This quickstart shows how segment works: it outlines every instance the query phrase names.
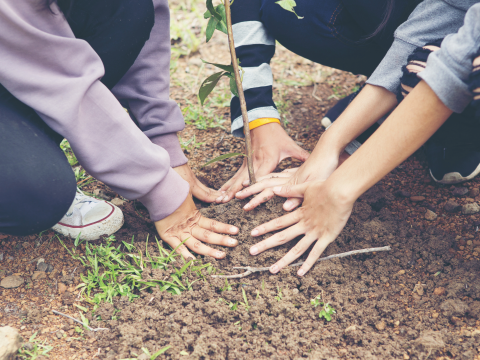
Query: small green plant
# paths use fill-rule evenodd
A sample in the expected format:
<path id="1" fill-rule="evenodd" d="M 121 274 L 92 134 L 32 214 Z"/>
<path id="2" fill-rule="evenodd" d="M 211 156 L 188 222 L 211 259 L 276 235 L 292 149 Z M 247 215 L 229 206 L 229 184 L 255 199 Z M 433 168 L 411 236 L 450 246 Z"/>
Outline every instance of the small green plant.
<path id="1" fill-rule="evenodd" d="M 205 144 L 205 142 L 197 143 L 196 140 L 196 135 L 192 135 L 194 136 L 189 140 L 184 142 L 180 135 L 179 138 L 179 139 L 181 147 L 184 150 L 190 151 L 201 146 L 201 145 Z"/>
<path id="2" fill-rule="evenodd" d="M 251 307 L 248 302 L 248 301 L 245 290 L 242 287 L 242 295 L 244 302 L 240 304 L 244 306 L 247 312 L 248 312 Z"/>
<path id="3" fill-rule="evenodd" d="M 317 295 L 314 299 L 311 300 L 311 304 L 316 308 L 316 307 L 321 305 L 322 309 L 319 314 L 319 318 L 323 318 L 328 321 L 328 322 L 332 320 L 332 315 L 336 313 L 335 309 L 328 303 L 325 303 L 321 301 L 321 295 Z"/>
<path id="4" fill-rule="evenodd" d="M 277 285 L 277 296 L 275 296 L 275 298 L 277 301 L 281 301 L 283 297 L 282 293 L 282 289 L 280 289 Z"/>
<path id="5" fill-rule="evenodd" d="M 215 116 L 212 110 L 207 108 L 204 108 L 199 105 L 195 105 L 187 99 L 187 106 L 184 107 L 182 111 L 186 124 L 193 125 L 200 130 L 205 130 L 211 128 L 224 128 L 221 124 L 227 120 L 222 120 Z"/>
<path id="6" fill-rule="evenodd" d="M 17 356 L 21 359 L 35 360 L 36 359 L 43 356 L 48 357 L 48 353 L 53 349 L 53 346 L 46 345 L 46 340 L 42 343 L 38 340 L 36 338 L 38 332 L 36 332 L 29 338 L 28 342 L 32 344 L 33 346 L 32 350 L 28 350 L 23 347 L 18 351 Z"/>
<path id="7" fill-rule="evenodd" d="M 144 353 L 151 358 L 150 359 L 150 360 L 154 360 L 159 356 L 167 351 L 171 346 L 172 345 L 169 345 L 161 349 L 153 354 L 150 354 L 149 350 L 146 348 L 141 348 Z"/>
<path id="8" fill-rule="evenodd" d="M 232 302 L 230 302 L 222 298 L 219 298 L 219 300 L 217 300 L 217 303 L 222 302 L 226 304 L 230 309 L 230 310 L 234 311 L 238 309 L 238 303 Z"/>
<path id="9" fill-rule="evenodd" d="M 225 286 L 221 289 L 222 293 L 224 291 L 232 291 L 232 288 L 230 284 L 229 284 L 227 279 L 225 279 Z"/>
<path id="10" fill-rule="evenodd" d="M 241 153 L 227 153 L 229 154 L 224 154 L 217 157 L 209 161 L 203 165 L 201 166 L 203 167 L 207 166 L 213 163 L 224 160 L 230 158 L 240 156 L 246 156 L 245 154 Z"/>
<path id="11" fill-rule="evenodd" d="M 114 296 L 126 296 L 131 302 L 139 296 L 140 291 L 158 287 L 163 291 L 167 291 L 174 294 L 179 294 L 183 291 L 190 290 L 195 282 L 204 279 L 203 269 L 209 274 L 216 271 L 210 263 L 204 264 L 198 259 L 186 262 L 182 257 L 184 264 L 180 269 L 173 267 L 171 263 L 179 256 L 176 252 L 177 248 L 170 251 L 162 248 L 156 238 L 159 254 L 153 257 L 148 251 L 148 237 L 146 241 L 145 252 L 138 250 L 133 243 L 133 237 L 131 243 L 124 242 L 114 247 L 115 238 L 113 235 L 105 239 L 105 244 L 95 245 L 85 243 L 85 255 L 79 255 L 75 248 L 70 249 L 57 237 L 72 257 L 79 260 L 87 270 L 87 275 L 81 275 L 82 283 L 77 286 L 86 301 L 97 305 L 103 302 L 112 303 Z M 164 271 L 165 276 L 159 279 L 153 278 L 144 270 L 150 271 L 159 270 Z M 77 237 L 74 243 L 76 248 L 82 242 Z M 121 250 L 122 245 L 126 249 L 126 253 Z M 192 277 L 197 278 L 192 281 Z"/>

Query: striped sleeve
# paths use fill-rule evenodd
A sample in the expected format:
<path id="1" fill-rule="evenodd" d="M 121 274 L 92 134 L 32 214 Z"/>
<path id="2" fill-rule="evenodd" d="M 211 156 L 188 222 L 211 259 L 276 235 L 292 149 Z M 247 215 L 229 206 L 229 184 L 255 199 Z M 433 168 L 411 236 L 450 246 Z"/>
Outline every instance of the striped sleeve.
<path id="1" fill-rule="evenodd" d="M 243 70 L 243 85 L 246 102 L 247 104 L 248 116 L 250 122 L 260 118 L 274 118 L 281 119 L 272 98 L 272 92 L 273 78 L 270 66 L 270 61 L 275 52 L 275 40 L 267 31 L 260 19 L 260 12 L 261 0 L 243 0 L 232 3 L 232 17 L 234 41 L 236 50 L 237 57 Z M 239 99 L 236 95 L 231 98 L 231 117 L 232 123 L 231 128 L 232 134 L 239 137 L 243 137 L 243 119 L 241 113 Z"/>

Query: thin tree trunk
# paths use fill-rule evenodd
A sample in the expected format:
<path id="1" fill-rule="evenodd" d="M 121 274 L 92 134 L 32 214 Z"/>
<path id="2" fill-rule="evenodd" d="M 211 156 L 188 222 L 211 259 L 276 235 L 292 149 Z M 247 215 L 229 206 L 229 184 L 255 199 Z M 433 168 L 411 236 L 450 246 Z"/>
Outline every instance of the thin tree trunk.
<path id="1" fill-rule="evenodd" d="M 247 110 L 247 108 L 243 90 L 242 83 L 237 60 L 234 43 L 231 17 L 230 0 L 225 0 L 225 8 L 227 24 L 228 40 L 235 79 L 237 87 L 243 121 L 245 138 L 247 162 L 250 182 L 250 186 L 256 182 L 253 165 L 253 155 Z"/>

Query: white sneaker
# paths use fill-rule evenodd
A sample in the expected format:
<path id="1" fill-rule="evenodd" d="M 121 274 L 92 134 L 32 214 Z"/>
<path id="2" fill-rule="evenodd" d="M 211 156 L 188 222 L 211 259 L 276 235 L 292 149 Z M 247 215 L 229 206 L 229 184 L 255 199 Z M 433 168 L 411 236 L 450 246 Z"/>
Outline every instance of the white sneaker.
<path id="1" fill-rule="evenodd" d="M 67 213 L 52 229 L 66 236 L 76 238 L 80 233 L 80 239 L 87 240 L 96 240 L 103 236 L 109 236 L 117 231 L 122 227 L 124 220 L 122 211 L 117 207 L 103 200 L 99 200 L 85 195 L 77 191 L 74 201 Z"/>

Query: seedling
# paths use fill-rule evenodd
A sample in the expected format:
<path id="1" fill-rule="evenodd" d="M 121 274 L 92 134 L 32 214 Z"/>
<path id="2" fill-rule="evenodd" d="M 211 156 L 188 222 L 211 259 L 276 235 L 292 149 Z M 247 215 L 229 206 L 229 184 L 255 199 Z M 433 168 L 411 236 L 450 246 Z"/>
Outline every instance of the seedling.
<path id="1" fill-rule="evenodd" d="M 283 296 L 282 293 L 282 289 L 280 289 L 277 285 L 277 296 L 275 296 L 275 298 L 277 301 L 281 301 Z"/>
<path id="2" fill-rule="evenodd" d="M 43 356 L 48 357 L 48 353 L 53 349 L 53 346 L 46 345 L 46 340 L 41 344 L 39 340 L 35 340 L 38 332 L 36 332 L 29 338 L 28 342 L 32 344 L 34 349 L 28 350 L 24 348 L 20 348 L 16 356 L 22 359 L 34 360 L 38 358 Z"/>
<path id="3" fill-rule="evenodd" d="M 248 301 L 245 290 L 242 287 L 242 294 L 244 301 L 244 302 L 240 304 L 246 307 L 245 308 L 247 311 L 248 312 L 251 307 L 248 303 Z"/>
<path id="4" fill-rule="evenodd" d="M 222 293 L 224 291 L 231 291 L 232 289 L 231 285 L 229 284 L 227 279 L 225 279 L 225 286 L 221 289 Z"/>
<path id="5" fill-rule="evenodd" d="M 169 345 L 161 349 L 153 354 L 150 354 L 149 350 L 146 348 L 142 347 L 141 349 L 146 355 L 150 357 L 150 360 L 154 360 L 159 356 L 167 351 L 171 346 L 172 345 Z"/>
<path id="6" fill-rule="evenodd" d="M 329 322 L 332 320 L 332 315 L 336 313 L 335 309 L 328 303 L 325 303 L 321 301 L 321 295 L 317 295 L 314 299 L 311 300 L 311 304 L 316 308 L 316 307 L 321 305 L 322 309 L 319 314 L 319 318 L 323 318 Z"/>

